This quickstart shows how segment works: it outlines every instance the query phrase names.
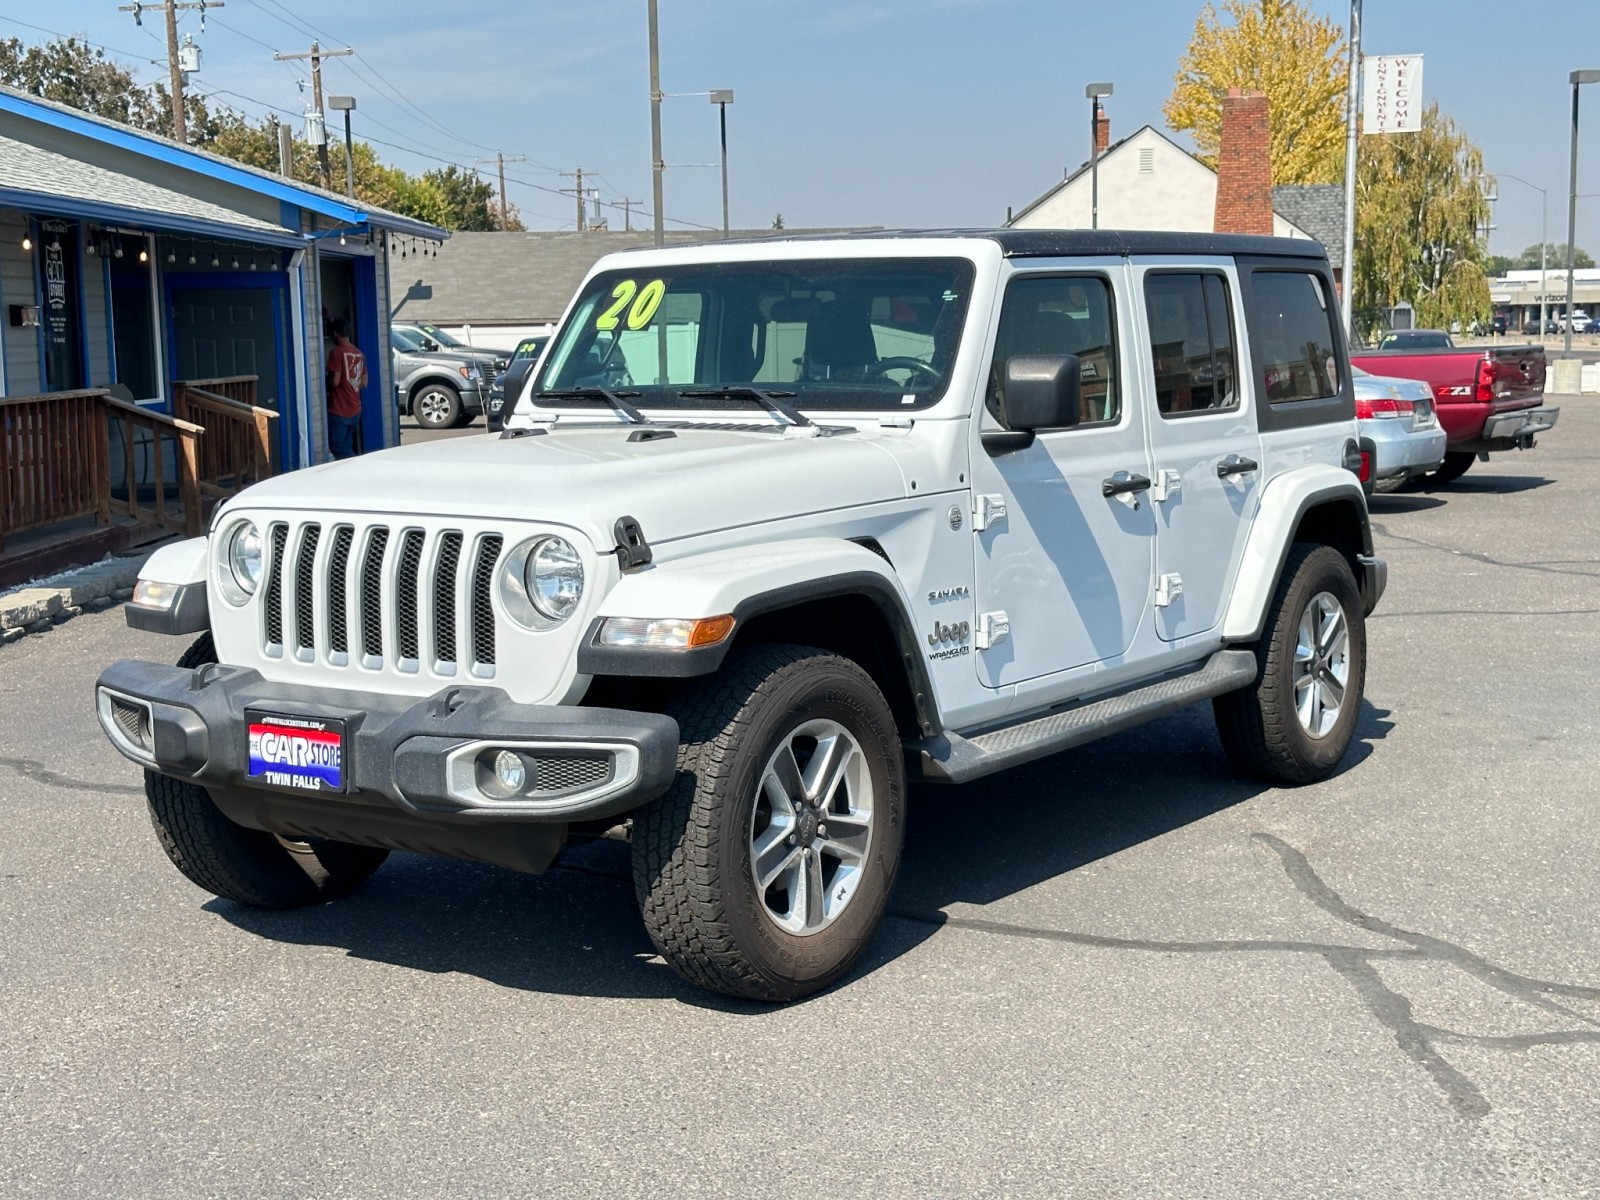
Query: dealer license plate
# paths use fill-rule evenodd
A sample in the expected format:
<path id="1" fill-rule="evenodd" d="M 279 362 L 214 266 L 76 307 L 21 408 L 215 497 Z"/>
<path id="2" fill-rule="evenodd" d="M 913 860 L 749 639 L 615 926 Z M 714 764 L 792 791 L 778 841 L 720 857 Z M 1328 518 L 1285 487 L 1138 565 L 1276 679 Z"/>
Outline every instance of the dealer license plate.
<path id="1" fill-rule="evenodd" d="M 248 713 L 249 777 L 252 781 L 275 787 L 312 792 L 344 791 L 344 765 L 345 731 L 343 721 L 338 720 L 263 713 Z"/>

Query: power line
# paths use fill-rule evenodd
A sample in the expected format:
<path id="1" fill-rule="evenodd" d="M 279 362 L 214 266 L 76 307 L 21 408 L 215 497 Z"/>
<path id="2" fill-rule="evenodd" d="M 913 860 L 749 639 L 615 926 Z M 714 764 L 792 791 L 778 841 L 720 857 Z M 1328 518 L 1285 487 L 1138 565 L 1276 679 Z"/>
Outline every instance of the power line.
<path id="1" fill-rule="evenodd" d="M 164 65 L 164 60 L 150 59 L 146 58 L 143 52 L 114 48 L 95 42 L 76 34 L 69 34 L 39 26 L 8 16 L 0 16 L 0 19 L 35 31 L 48 34 L 54 37 L 79 43 L 104 52 L 132 58 L 141 63 L 147 63 L 151 65 Z"/>

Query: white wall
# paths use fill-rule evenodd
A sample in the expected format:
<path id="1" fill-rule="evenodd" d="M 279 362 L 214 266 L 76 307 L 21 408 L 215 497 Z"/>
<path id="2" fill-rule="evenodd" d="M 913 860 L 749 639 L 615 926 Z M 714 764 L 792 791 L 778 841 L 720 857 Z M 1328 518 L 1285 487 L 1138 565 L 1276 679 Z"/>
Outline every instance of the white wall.
<path id="1" fill-rule="evenodd" d="M 1217 174 L 1149 127 L 1139 131 L 1101 158 L 1099 166 L 1099 227 L 1107 229 L 1212 232 L 1214 224 Z M 1090 173 L 1086 171 L 1013 222 L 1016 228 L 1090 228 L 1092 204 Z M 1274 215 L 1274 233 L 1278 236 L 1308 236 L 1284 218 Z M 1141 171 L 1141 150 L 1149 151 L 1150 171 Z"/>

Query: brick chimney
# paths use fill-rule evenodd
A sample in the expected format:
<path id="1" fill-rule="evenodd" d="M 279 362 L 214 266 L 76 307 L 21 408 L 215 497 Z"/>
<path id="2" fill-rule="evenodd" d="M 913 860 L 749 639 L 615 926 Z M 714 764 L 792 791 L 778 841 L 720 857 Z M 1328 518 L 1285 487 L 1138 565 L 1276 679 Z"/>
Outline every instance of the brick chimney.
<path id="1" fill-rule="evenodd" d="M 1214 225 L 1215 232 L 1269 235 L 1273 233 L 1272 184 L 1270 154 L 1270 114 L 1268 98 L 1263 94 L 1230 88 L 1223 101 Z"/>
<path id="2" fill-rule="evenodd" d="M 1109 118 L 1102 106 L 1095 120 L 1094 137 L 1095 152 L 1102 155 L 1107 149 L 1109 144 Z"/>

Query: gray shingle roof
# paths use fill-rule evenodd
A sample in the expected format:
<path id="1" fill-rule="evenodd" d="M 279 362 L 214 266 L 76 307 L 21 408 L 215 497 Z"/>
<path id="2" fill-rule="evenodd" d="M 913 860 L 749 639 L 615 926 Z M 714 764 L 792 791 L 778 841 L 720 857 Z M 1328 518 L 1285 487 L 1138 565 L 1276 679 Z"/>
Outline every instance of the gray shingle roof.
<path id="1" fill-rule="evenodd" d="M 558 320 L 588 269 L 605 253 L 654 245 L 652 231 L 625 232 L 458 232 L 432 255 L 391 250 L 388 262 L 395 319 L 450 325 L 486 323 L 531 325 Z M 730 238 L 784 238 L 806 233 L 842 233 L 856 230 L 769 230 L 732 230 Z M 697 231 L 667 233 L 667 244 L 680 245 L 719 240 L 718 234 Z"/>
<path id="2" fill-rule="evenodd" d="M 1273 204 L 1275 211 L 1322 243 L 1327 251 L 1331 267 L 1343 267 L 1343 246 L 1345 215 L 1344 188 L 1342 184 L 1314 184 L 1310 185 L 1280 185 L 1273 188 Z"/>
<path id="3" fill-rule="evenodd" d="M 140 210 L 195 222 L 208 222 L 248 232 L 269 233 L 281 238 L 294 233 L 284 227 L 57 152 L 0 135 L 0 190 L 40 195 L 42 204 L 63 200 Z"/>

